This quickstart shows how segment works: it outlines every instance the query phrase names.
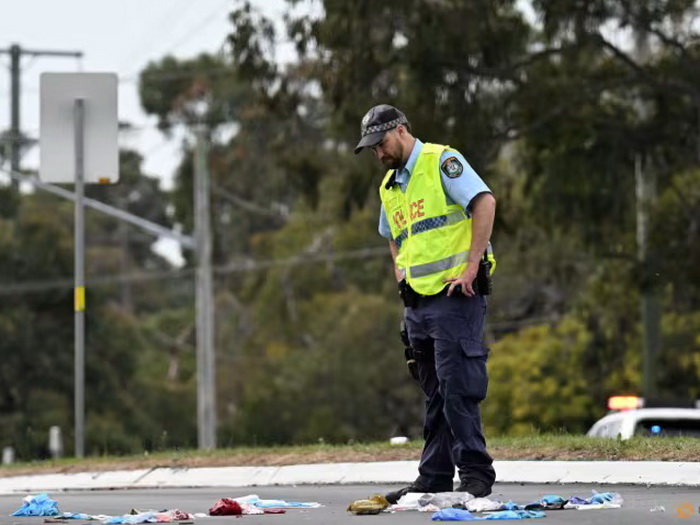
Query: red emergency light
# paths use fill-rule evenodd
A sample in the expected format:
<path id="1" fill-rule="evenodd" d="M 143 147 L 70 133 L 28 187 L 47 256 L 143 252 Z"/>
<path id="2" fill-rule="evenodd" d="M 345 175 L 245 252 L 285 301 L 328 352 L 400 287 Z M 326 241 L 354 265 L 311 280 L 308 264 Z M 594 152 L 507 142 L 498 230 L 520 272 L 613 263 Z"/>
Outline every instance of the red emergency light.
<path id="1" fill-rule="evenodd" d="M 644 399 L 638 396 L 630 395 L 625 396 L 611 396 L 608 400 L 608 409 L 617 411 L 632 410 L 644 407 Z"/>

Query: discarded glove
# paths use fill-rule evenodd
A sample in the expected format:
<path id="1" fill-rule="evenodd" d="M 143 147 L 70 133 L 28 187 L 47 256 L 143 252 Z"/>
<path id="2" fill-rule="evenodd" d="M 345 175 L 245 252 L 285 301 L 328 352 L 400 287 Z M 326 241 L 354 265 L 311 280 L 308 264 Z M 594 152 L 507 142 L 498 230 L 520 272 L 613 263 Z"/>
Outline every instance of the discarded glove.
<path id="1" fill-rule="evenodd" d="M 470 521 L 493 520 L 508 520 L 515 519 L 542 518 L 546 516 L 544 512 L 520 510 L 508 511 L 501 511 L 489 513 L 487 516 L 479 517 L 466 510 L 458 509 L 442 509 L 432 515 L 432 521 Z"/>
<path id="2" fill-rule="evenodd" d="M 245 496 L 236 498 L 234 499 L 241 504 L 249 504 L 261 509 L 276 509 L 299 508 L 316 508 L 321 507 L 321 504 L 317 502 L 303 502 L 289 501 L 277 499 L 262 499 L 255 494 Z"/>
<path id="3" fill-rule="evenodd" d="M 563 509 L 568 500 L 556 495 L 546 495 L 539 499 L 524 506 L 525 510 L 539 510 L 543 509 L 554 510 L 558 510 Z"/>
<path id="4" fill-rule="evenodd" d="M 60 513 L 59 512 L 57 502 L 49 497 L 45 492 L 34 496 L 29 495 L 23 499 L 24 502 L 22 507 L 13 513 L 12 516 L 54 516 Z"/>
<path id="5" fill-rule="evenodd" d="M 483 519 L 490 520 L 498 520 L 519 519 L 538 518 L 542 518 L 546 517 L 545 512 L 538 511 L 522 510 L 508 510 L 506 511 L 501 511 L 490 513 Z"/>
<path id="6" fill-rule="evenodd" d="M 607 502 L 616 503 L 619 498 L 620 500 L 619 494 L 610 492 L 599 493 L 594 490 L 593 495 L 590 499 L 590 503 L 602 503 Z"/>
<path id="7" fill-rule="evenodd" d="M 431 519 L 434 521 L 468 521 L 484 519 L 476 516 L 467 510 L 451 508 L 445 508 L 433 514 Z"/>

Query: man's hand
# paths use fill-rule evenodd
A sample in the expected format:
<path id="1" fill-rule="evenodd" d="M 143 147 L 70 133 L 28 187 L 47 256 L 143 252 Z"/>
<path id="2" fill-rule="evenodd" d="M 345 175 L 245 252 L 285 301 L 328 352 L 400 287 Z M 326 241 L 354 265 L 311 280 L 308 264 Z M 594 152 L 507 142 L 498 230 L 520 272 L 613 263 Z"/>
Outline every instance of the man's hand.
<path id="1" fill-rule="evenodd" d="M 469 250 L 469 257 L 467 261 L 467 267 L 461 275 L 443 280 L 450 283 L 447 295 L 450 296 L 458 285 L 464 295 L 470 297 L 476 295 L 473 284 L 479 269 L 480 259 L 486 250 L 491 233 L 495 214 L 496 201 L 491 193 L 483 192 L 474 197 L 471 204 L 472 212 L 472 225 L 471 244 Z"/>
<path id="2" fill-rule="evenodd" d="M 477 295 L 473 288 L 473 284 L 478 270 L 478 264 L 469 263 L 463 273 L 456 277 L 450 277 L 443 280 L 446 283 L 450 283 L 447 293 L 448 296 L 451 296 L 455 288 L 459 287 L 464 295 L 470 297 Z"/>
<path id="3" fill-rule="evenodd" d="M 399 282 L 406 278 L 406 273 L 404 269 L 400 269 L 396 264 L 396 262 L 398 255 L 398 248 L 394 240 L 389 240 L 389 247 L 393 262 L 394 262 L 394 269 L 395 275 L 397 282 Z"/>

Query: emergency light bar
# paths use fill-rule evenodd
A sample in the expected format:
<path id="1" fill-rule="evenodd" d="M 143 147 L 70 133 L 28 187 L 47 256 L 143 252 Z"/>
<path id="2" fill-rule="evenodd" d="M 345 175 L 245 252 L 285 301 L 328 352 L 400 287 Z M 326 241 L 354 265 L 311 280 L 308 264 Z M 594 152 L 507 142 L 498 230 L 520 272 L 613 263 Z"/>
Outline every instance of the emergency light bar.
<path id="1" fill-rule="evenodd" d="M 638 396 L 629 395 L 627 396 L 611 396 L 608 400 L 608 409 L 616 411 L 632 410 L 644 407 L 644 399 Z"/>

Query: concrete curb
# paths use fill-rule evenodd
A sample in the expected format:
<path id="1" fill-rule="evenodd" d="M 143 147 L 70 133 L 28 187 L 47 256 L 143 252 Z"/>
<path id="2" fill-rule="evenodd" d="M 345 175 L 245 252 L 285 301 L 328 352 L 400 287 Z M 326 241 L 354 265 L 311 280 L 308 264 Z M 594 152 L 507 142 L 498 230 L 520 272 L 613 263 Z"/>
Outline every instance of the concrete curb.
<path id="1" fill-rule="evenodd" d="M 318 484 L 407 483 L 416 478 L 418 461 L 397 461 L 392 462 L 318 464 L 271 467 L 171 468 L 167 468 L 22 476 L 0 478 L 0 494 L 5 494 L 108 489 L 197 487 L 245 487 L 279 485 Z M 612 461 L 590 462 L 566 461 L 496 461 L 497 483 L 560 483 L 629 484 L 683 486 L 700 486 L 700 463 L 684 462 L 618 462 Z"/>

